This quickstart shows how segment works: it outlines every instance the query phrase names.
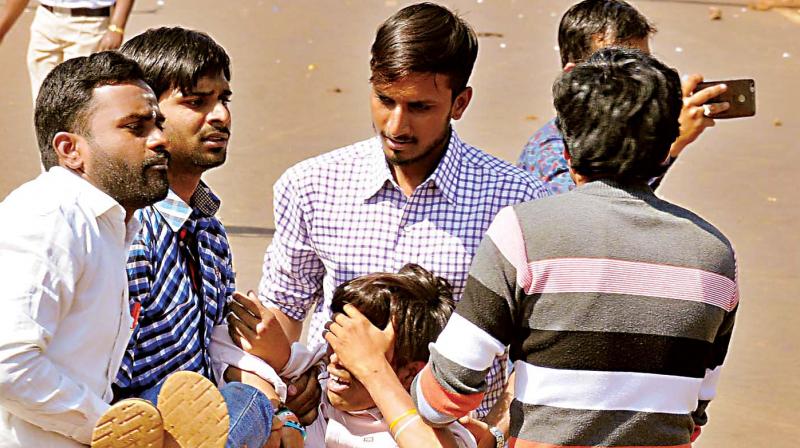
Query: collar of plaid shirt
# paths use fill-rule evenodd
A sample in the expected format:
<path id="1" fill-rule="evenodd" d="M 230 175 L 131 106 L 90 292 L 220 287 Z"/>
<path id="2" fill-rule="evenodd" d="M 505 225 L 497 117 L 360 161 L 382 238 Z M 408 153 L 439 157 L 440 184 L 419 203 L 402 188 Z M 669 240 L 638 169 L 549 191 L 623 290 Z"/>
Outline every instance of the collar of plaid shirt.
<path id="1" fill-rule="evenodd" d="M 434 171 L 418 188 L 422 188 L 430 184 L 434 185 L 441 191 L 444 198 L 451 204 L 457 205 L 458 199 L 461 165 L 463 158 L 464 144 L 451 126 L 450 131 L 451 135 L 448 146 L 442 158 Z M 371 168 L 369 172 L 374 175 L 365 182 L 359 196 L 366 201 L 374 196 L 389 182 L 399 189 L 384 155 L 380 138 L 376 137 L 370 141 L 379 147 L 379 151 L 372 151 L 367 162 Z"/>
<path id="2" fill-rule="evenodd" d="M 161 214 L 172 230 L 177 233 L 189 218 L 193 211 L 193 206 L 201 216 L 211 217 L 215 215 L 219 208 L 221 201 L 210 189 L 206 184 L 201 181 L 190 200 L 192 206 L 183 201 L 174 191 L 170 189 L 166 198 L 153 206 L 161 213 Z"/>

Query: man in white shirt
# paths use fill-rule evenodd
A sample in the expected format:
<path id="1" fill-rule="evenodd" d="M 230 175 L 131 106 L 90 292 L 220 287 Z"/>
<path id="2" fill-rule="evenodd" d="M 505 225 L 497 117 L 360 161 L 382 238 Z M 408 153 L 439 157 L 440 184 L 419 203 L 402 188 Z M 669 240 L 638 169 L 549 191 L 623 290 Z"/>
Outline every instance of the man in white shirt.
<path id="1" fill-rule="evenodd" d="M 27 60 L 34 103 L 43 79 L 54 67 L 65 60 L 80 56 L 86 56 L 96 51 L 112 50 L 119 48 L 123 40 L 124 31 L 134 0 L 40 0 L 30 30 L 31 34 L 28 50 Z M 0 17 L 0 43 L 28 4 L 30 0 L 6 0 L 3 13 Z"/>
<path id="2" fill-rule="evenodd" d="M 125 265 L 129 243 L 140 227 L 132 217 L 135 210 L 164 198 L 168 190 L 166 141 L 160 128 L 163 121 L 156 99 L 136 63 L 115 52 L 104 52 L 63 62 L 45 78 L 36 106 L 35 124 L 43 165 L 48 171 L 12 192 L 0 205 L 0 324 L 0 447 L 77 447 L 89 443 L 95 421 L 107 408 L 112 395 L 111 387 L 128 341 L 132 322 L 129 310 Z"/>

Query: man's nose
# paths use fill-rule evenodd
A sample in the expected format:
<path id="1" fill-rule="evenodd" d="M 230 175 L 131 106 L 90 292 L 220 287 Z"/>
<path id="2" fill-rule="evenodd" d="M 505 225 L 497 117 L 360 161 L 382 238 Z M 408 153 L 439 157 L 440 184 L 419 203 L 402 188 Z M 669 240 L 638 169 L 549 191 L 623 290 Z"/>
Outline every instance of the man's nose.
<path id="1" fill-rule="evenodd" d="M 404 106 L 397 104 L 390 112 L 389 118 L 387 122 L 386 133 L 391 137 L 395 137 L 409 134 L 408 112 L 402 107 Z"/>
<path id="2" fill-rule="evenodd" d="M 166 148 L 168 143 L 166 136 L 163 130 L 156 127 L 150 134 L 147 141 L 147 145 L 148 149 L 158 153 L 167 152 Z"/>
<path id="3" fill-rule="evenodd" d="M 207 117 L 209 122 L 215 122 L 222 123 L 225 127 L 229 127 L 231 122 L 231 114 L 228 105 L 222 102 L 223 101 L 218 101 L 212 110 Z"/>

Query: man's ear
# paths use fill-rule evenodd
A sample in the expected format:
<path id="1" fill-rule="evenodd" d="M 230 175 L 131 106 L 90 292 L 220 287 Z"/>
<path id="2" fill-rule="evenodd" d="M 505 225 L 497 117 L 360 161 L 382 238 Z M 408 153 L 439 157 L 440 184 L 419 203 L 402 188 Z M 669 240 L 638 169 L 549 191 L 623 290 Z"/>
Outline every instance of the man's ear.
<path id="1" fill-rule="evenodd" d="M 411 384 L 413 380 L 420 371 L 425 367 L 426 363 L 421 361 L 413 361 L 400 368 L 396 371 L 398 378 L 403 386 L 406 390 L 410 390 Z"/>
<path id="2" fill-rule="evenodd" d="M 571 156 L 567 149 L 565 148 L 563 152 L 564 159 L 567 161 L 567 164 L 570 168 L 571 166 Z"/>
<path id="3" fill-rule="evenodd" d="M 572 62 L 568 62 L 568 63 L 564 65 L 563 70 L 566 73 L 568 73 L 574 69 L 576 65 L 576 63 Z"/>
<path id="4" fill-rule="evenodd" d="M 82 143 L 78 135 L 68 132 L 61 132 L 57 133 L 54 137 L 52 143 L 53 148 L 57 156 L 60 165 L 75 171 L 82 173 L 84 168 L 84 163 L 83 156 L 79 150 L 79 145 Z"/>
<path id="5" fill-rule="evenodd" d="M 468 86 L 455 98 L 451 111 L 451 118 L 455 120 L 460 119 L 467 108 L 471 100 L 473 92 L 472 88 Z"/>

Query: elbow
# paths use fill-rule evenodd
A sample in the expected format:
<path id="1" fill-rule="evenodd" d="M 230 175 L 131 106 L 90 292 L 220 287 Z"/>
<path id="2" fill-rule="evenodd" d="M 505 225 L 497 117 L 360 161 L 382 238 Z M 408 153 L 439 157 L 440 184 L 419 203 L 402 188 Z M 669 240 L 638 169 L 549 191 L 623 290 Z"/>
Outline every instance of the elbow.
<path id="1" fill-rule="evenodd" d="M 7 345 L 0 345 L 0 403 L 15 396 L 25 383 L 32 381 L 32 378 L 28 374 L 31 364 L 35 362 L 37 357 L 41 356 L 41 351 L 38 347 L 27 344 L 18 344 L 13 346 Z"/>

